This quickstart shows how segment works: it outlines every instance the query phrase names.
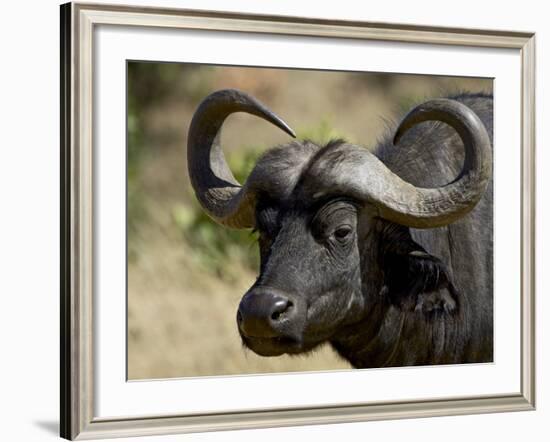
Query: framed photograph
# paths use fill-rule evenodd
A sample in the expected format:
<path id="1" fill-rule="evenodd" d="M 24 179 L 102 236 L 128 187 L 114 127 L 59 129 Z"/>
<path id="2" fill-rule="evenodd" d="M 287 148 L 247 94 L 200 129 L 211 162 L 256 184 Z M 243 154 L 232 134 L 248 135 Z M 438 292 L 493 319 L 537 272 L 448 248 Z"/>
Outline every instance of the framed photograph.
<path id="1" fill-rule="evenodd" d="M 61 6 L 61 437 L 83 439 L 527 410 L 535 408 L 534 301 L 534 34 L 188 10 L 69 3 Z"/>

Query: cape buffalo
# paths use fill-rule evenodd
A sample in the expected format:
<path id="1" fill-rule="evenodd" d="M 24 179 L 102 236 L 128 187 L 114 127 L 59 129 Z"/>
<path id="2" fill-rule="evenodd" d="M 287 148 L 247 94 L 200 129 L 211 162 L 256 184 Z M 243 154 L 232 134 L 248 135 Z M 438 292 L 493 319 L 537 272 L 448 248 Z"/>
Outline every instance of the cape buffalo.
<path id="1" fill-rule="evenodd" d="M 254 98 L 238 90 L 222 90 L 209 95 L 195 111 L 188 134 L 188 167 L 192 186 L 204 210 L 218 223 L 228 228 L 249 228 L 258 230 L 261 260 L 259 277 L 239 303 L 236 325 L 245 346 L 262 356 L 306 353 L 325 341 L 356 368 L 412 365 L 487 362 L 493 359 L 492 136 L 493 95 L 478 94 L 426 101 L 412 110 L 400 123 L 393 139 L 389 138 L 370 149 L 335 139 L 322 147 L 309 140 L 291 142 L 267 151 L 258 161 L 244 185 L 237 182 L 227 165 L 220 143 L 221 128 L 226 117 L 235 112 L 247 112 L 268 121 L 294 137 L 294 133 L 285 122 Z"/>

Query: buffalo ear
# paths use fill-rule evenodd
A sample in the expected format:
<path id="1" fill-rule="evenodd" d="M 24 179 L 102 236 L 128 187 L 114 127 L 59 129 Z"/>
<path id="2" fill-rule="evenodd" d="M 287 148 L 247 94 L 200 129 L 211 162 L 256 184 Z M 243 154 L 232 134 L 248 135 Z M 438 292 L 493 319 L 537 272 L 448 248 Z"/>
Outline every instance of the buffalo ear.
<path id="1" fill-rule="evenodd" d="M 459 310 L 459 294 L 445 263 L 438 258 L 428 253 L 417 243 L 412 239 L 409 229 L 402 226 L 392 225 L 387 227 L 381 241 L 382 261 L 382 268 L 384 275 L 384 290 L 389 301 L 393 304 L 404 310 L 421 312 L 426 315 L 449 314 L 456 314 Z"/>

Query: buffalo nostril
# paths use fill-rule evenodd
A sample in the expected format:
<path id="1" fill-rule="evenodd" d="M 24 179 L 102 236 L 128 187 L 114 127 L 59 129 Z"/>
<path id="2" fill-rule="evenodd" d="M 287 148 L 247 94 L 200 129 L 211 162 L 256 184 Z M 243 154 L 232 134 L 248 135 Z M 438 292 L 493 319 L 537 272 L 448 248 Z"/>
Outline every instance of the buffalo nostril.
<path id="1" fill-rule="evenodd" d="M 281 315 L 288 311 L 292 308 L 293 304 L 290 300 L 284 299 L 280 299 L 274 304 L 274 308 L 270 318 L 275 321 L 276 321 L 280 319 Z"/>
<path id="2" fill-rule="evenodd" d="M 240 303 L 237 313 L 237 324 L 240 332 L 248 337 L 265 338 L 272 338 L 280 336 L 283 331 L 292 326 L 292 320 L 295 315 L 296 311 L 295 303 L 291 302 L 289 297 L 275 291 L 267 290 L 262 290 L 255 288 L 244 295 Z"/>

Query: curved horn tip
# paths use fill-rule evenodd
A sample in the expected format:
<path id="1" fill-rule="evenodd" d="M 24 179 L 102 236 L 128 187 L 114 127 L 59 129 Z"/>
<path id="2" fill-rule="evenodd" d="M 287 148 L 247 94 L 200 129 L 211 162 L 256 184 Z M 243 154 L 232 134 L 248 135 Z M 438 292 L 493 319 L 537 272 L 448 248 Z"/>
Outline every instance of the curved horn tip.
<path id="1" fill-rule="evenodd" d="M 256 108 L 259 112 L 259 116 L 261 116 L 282 130 L 293 138 L 296 138 L 296 134 L 292 128 L 280 117 L 272 111 L 260 101 L 251 95 L 238 89 L 223 89 L 214 92 L 207 97 L 207 99 L 216 96 L 227 97 L 233 100 L 240 100 Z"/>
<path id="2" fill-rule="evenodd" d="M 285 126 L 283 130 L 293 138 L 297 138 L 297 136 L 294 130 L 291 128 L 285 123 Z"/>

